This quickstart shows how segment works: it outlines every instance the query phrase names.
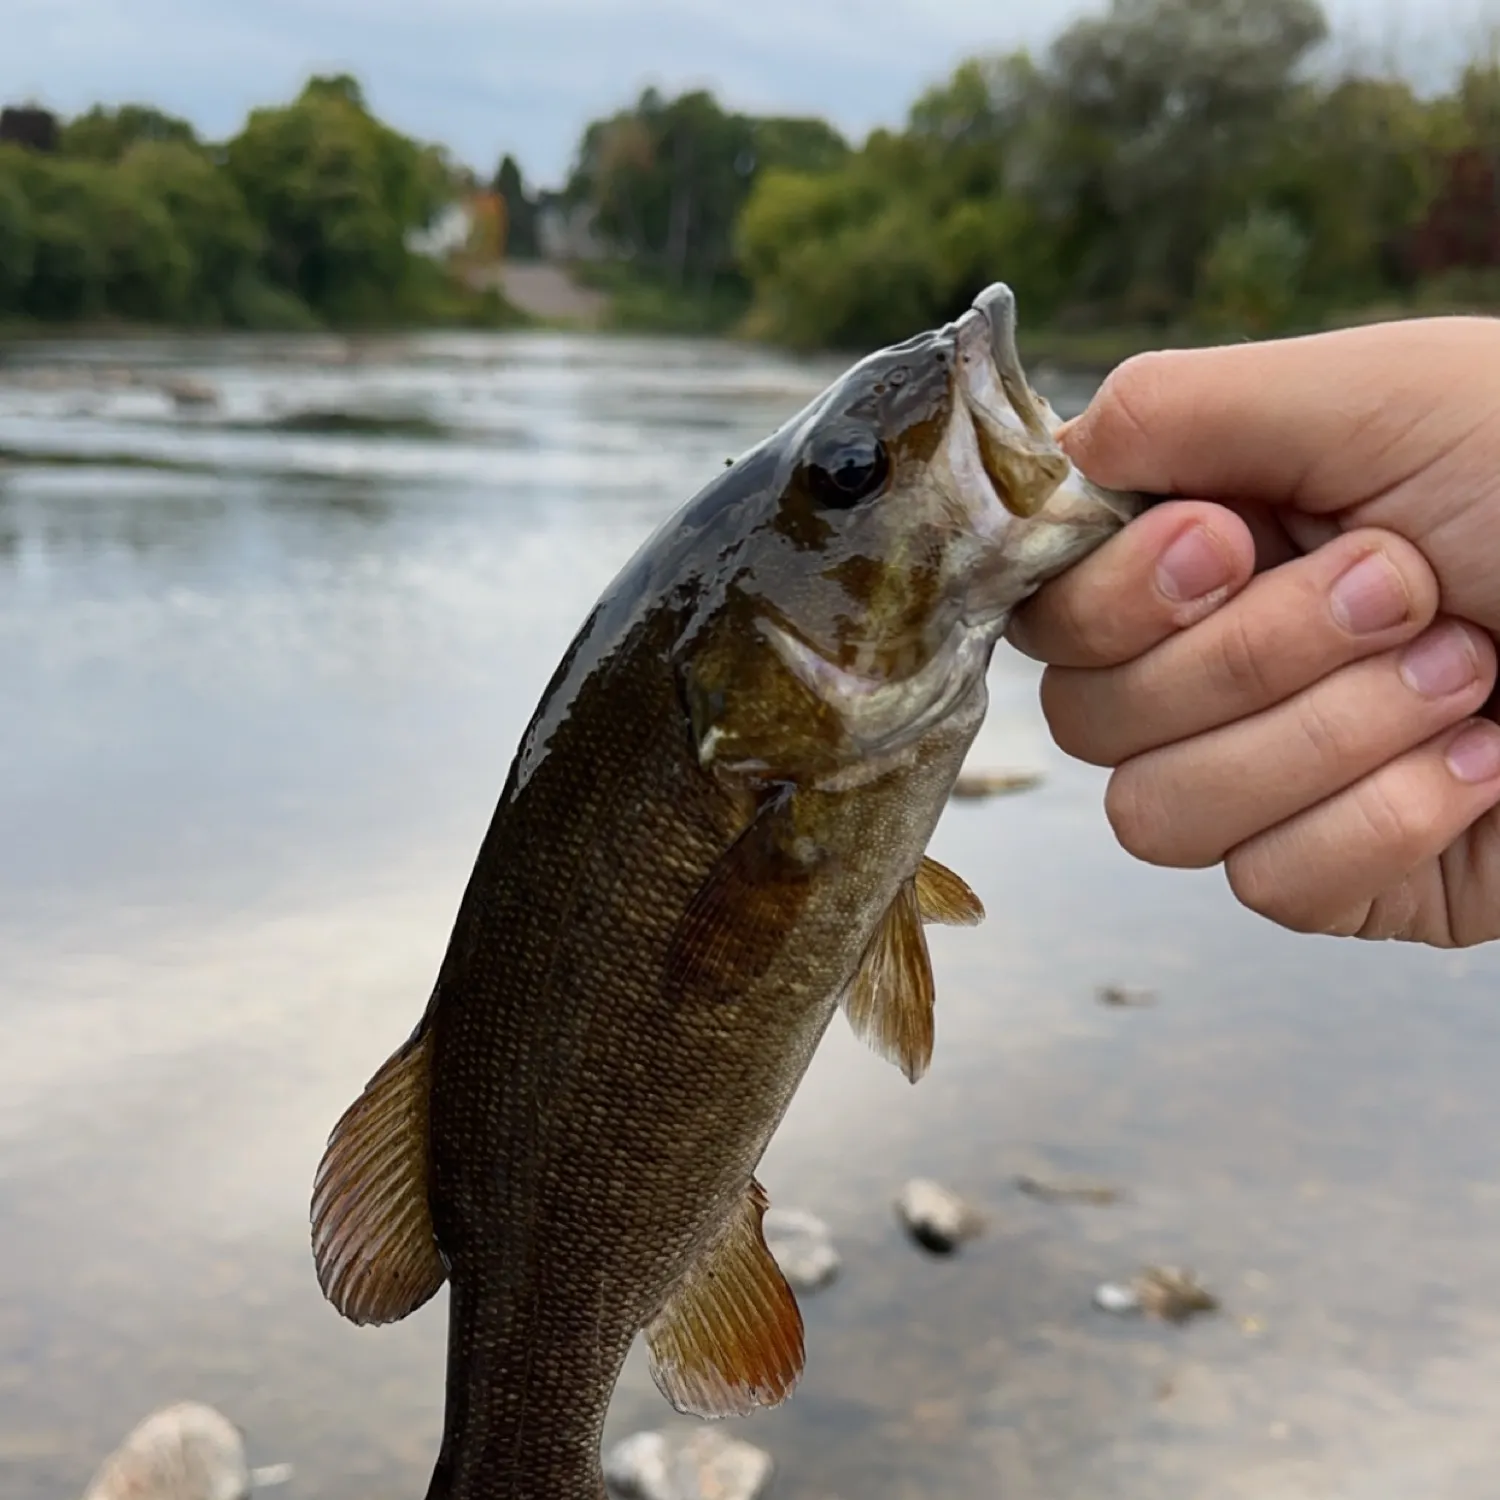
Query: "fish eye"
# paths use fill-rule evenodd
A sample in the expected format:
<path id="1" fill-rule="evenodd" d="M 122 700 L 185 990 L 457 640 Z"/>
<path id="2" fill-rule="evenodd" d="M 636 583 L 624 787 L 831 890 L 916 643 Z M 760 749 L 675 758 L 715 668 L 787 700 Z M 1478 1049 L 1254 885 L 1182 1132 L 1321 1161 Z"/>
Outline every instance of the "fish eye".
<path id="1" fill-rule="evenodd" d="M 872 496 L 886 483 L 890 467 L 886 446 L 870 432 L 845 432 L 833 434 L 815 444 L 806 461 L 806 474 L 814 498 L 826 508 L 850 509 Z"/>

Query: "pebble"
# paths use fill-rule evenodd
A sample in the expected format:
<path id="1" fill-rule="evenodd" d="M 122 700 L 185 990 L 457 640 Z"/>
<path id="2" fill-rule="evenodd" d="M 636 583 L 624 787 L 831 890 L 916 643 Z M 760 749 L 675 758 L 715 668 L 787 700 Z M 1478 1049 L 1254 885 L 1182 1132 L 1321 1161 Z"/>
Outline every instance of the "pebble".
<path id="1" fill-rule="evenodd" d="M 913 1238 L 926 1249 L 939 1254 L 951 1253 L 962 1243 L 978 1234 L 982 1226 L 981 1216 L 957 1194 L 937 1183 L 926 1179 L 913 1179 L 904 1186 L 895 1202 L 896 1212 Z"/>
<path id="2" fill-rule="evenodd" d="M 1096 1306 L 1106 1312 L 1119 1316 L 1131 1315 L 1141 1311 L 1141 1303 L 1138 1294 L 1130 1287 L 1115 1283 L 1105 1283 L 1095 1289 L 1093 1300 Z"/>
<path id="3" fill-rule="evenodd" d="M 250 1492 L 281 1483 L 292 1477 L 289 1464 L 250 1471 L 241 1432 L 222 1413 L 202 1403 L 183 1402 L 158 1410 L 139 1424 L 97 1470 L 83 1500 L 243 1500 Z"/>
<path id="4" fill-rule="evenodd" d="M 813 1291 L 829 1283 L 837 1276 L 841 1267 L 841 1259 L 834 1245 L 829 1227 L 813 1214 L 801 1210 L 771 1208 L 765 1215 L 762 1227 L 767 1246 L 791 1286 L 797 1291 Z"/>
<path id="5" fill-rule="evenodd" d="M 613 1446 L 604 1457 L 604 1473 L 607 1487 L 614 1500 L 756 1500 L 766 1492 L 774 1467 L 771 1456 L 755 1446 L 726 1436 L 708 1427 L 680 1434 L 651 1431 L 634 1434 Z"/>
<path id="6" fill-rule="evenodd" d="M 1212 1312 L 1220 1308 L 1219 1300 L 1200 1283 L 1191 1271 L 1174 1268 L 1153 1266 L 1147 1268 L 1129 1285 L 1106 1283 L 1096 1288 L 1093 1299 L 1095 1305 L 1105 1312 L 1117 1315 L 1128 1315 L 1144 1312 L 1173 1323 L 1185 1323 L 1196 1314 Z"/>
<path id="7" fill-rule="evenodd" d="M 1106 985 L 1098 988 L 1096 997 L 1101 1005 L 1114 1008 L 1150 1008 L 1156 1004 L 1156 993 L 1148 988 L 1117 985 Z"/>

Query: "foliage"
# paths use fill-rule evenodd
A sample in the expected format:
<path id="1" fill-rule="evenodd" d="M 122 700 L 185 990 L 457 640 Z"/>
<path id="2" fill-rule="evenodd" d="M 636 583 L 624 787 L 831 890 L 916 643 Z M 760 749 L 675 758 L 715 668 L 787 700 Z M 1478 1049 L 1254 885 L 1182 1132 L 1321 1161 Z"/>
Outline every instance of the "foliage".
<path id="1" fill-rule="evenodd" d="M 1146 337 L 1192 338 L 1198 330 L 1267 332 L 1417 295 L 1421 276 L 1500 264 L 1500 72 L 1476 63 L 1451 95 L 1422 99 L 1402 80 L 1312 69 L 1328 27 L 1314 0 L 1114 0 L 1102 13 L 1076 21 L 1039 59 L 1023 54 L 969 61 L 915 102 L 902 132 L 878 131 L 834 168 L 760 176 L 740 217 L 735 244 L 754 295 L 748 330 L 794 344 L 867 346 L 955 315 L 989 279 L 1014 285 L 1030 322 L 1087 338 L 1090 330 L 1135 327 Z"/>
<path id="2" fill-rule="evenodd" d="M 463 190 L 463 178 L 441 152 L 408 139 L 372 116 L 353 78 L 314 78 L 291 104 L 254 111 L 239 134 L 222 147 L 206 147 L 188 124 L 143 104 L 94 109 L 64 124 L 55 152 L 0 144 L 0 318 L 45 321 L 111 318 L 182 325 L 288 327 L 405 321 L 514 322 L 516 315 L 496 292 L 472 293 L 431 260 L 414 252 L 407 241 Z"/>
<path id="3" fill-rule="evenodd" d="M 1102 0 L 1040 52 L 969 58 L 917 97 L 899 128 L 877 129 L 855 147 L 823 120 L 737 113 L 701 89 L 670 98 L 653 89 L 586 127 L 561 194 L 532 192 L 515 157 L 504 156 L 486 189 L 497 227 L 503 199 L 508 255 L 526 259 L 557 240 L 587 259 L 577 274 L 609 291 L 616 325 L 698 333 L 732 328 L 799 346 L 871 347 L 958 314 L 991 279 L 1008 280 L 1024 308 L 1027 338 L 1064 352 L 1306 327 L 1406 308 L 1500 306 L 1500 59 L 1478 56 L 1446 92 L 1420 93 L 1400 77 L 1331 66 L 1319 0 Z M 485 267 L 433 260 L 457 202 L 478 205 L 476 176 L 377 119 L 352 77 L 315 78 L 289 103 L 255 110 L 230 142 L 202 143 L 189 125 L 143 103 L 93 109 L 57 129 L 34 127 L 45 111 L 11 111 L 16 143 L 0 143 L 0 320 L 110 317 L 238 326 L 516 320 L 499 293 L 471 291 Z"/>
<path id="4" fill-rule="evenodd" d="M 846 157 L 849 147 L 825 121 L 786 118 L 759 119 L 724 111 L 709 93 L 696 90 L 669 101 L 649 88 L 632 108 L 588 125 L 564 196 L 569 203 L 590 209 L 596 234 L 620 256 L 673 287 L 690 288 L 699 298 L 742 279 L 734 245 L 735 225 L 758 178 L 779 168 L 829 170 Z"/>
<path id="5" fill-rule="evenodd" d="M 540 250 L 538 235 L 538 202 L 527 191 L 520 165 L 512 155 L 505 154 L 492 182 L 493 191 L 501 197 L 505 206 L 505 252 L 508 257 L 519 260 L 532 260 L 538 257 Z"/>

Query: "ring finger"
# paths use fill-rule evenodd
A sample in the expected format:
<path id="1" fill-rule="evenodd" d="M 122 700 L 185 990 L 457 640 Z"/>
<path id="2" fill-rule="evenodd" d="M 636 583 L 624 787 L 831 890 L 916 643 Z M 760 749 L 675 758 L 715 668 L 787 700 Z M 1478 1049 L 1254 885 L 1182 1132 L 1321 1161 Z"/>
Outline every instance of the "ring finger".
<path id="1" fill-rule="evenodd" d="M 1265 712 L 1125 761 L 1112 778 L 1105 803 L 1112 824 L 1123 847 L 1147 862 L 1181 868 L 1202 868 L 1218 863 L 1234 847 L 1337 793 L 1479 709 L 1496 680 L 1496 649 L 1487 634 L 1456 620 L 1442 620 L 1403 649 L 1351 664 Z"/>

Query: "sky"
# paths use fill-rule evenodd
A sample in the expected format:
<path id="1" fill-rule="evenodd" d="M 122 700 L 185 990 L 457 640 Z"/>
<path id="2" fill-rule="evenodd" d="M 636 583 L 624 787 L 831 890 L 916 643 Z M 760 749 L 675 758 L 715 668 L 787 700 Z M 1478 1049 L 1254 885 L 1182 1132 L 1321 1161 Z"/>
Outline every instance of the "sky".
<path id="1" fill-rule="evenodd" d="M 628 105 L 649 82 L 667 91 L 710 86 L 727 105 L 749 111 L 823 115 L 856 140 L 876 124 L 899 124 L 912 100 L 968 54 L 1043 44 L 1074 16 L 1103 6 L 1079 0 L 530 0 L 101 0 L 0 0 L 0 102 L 38 102 L 67 115 L 99 102 L 148 102 L 188 118 L 209 138 L 233 134 L 251 107 L 289 99 L 311 72 L 351 72 L 359 78 L 374 111 L 402 131 L 448 145 L 462 161 L 489 172 L 506 150 L 516 154 L 530 182 L 560 186 L 586 121 Z M 1339 30 L 1429 70 L 1500 0 L 1324 0 Z"/>

